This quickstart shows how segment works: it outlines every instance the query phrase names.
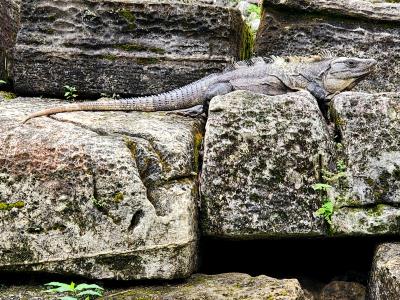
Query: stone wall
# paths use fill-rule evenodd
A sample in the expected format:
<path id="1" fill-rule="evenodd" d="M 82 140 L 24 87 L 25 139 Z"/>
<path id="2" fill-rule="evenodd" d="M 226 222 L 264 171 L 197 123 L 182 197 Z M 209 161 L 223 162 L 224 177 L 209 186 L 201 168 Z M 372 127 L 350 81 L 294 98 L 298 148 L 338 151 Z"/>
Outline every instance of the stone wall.
<path id="1" fill-rule="evenodd" d="M 96 97 L 103 93 L 110 95 L 116 94 L 133 96 L 155 94 L 176 88 L 223 69 L 227 64 L 240 57 L 248 54 L 242 52 L 247 37 L 246 28 L 239 11 L 217 6 L 177 3 L 166 1 L 90 1 L 76 0 L 70 1 L 24 0 L 21 11 L 21 29 L 18 35 L 15 56 L 15 90 L 21 94 L 52 95 L 63 96 L 63 85 L 75 86 L 81 96 Z"/>
<path id="2" fill-rule="evenodd" d="M 12 75 L 12 66 L 13 48 L 15 44 L 16 35 L 19 28 L 19 13 L 21 0 L 2 0 L 0 3 L 0 79 L 9 79 Z"/>

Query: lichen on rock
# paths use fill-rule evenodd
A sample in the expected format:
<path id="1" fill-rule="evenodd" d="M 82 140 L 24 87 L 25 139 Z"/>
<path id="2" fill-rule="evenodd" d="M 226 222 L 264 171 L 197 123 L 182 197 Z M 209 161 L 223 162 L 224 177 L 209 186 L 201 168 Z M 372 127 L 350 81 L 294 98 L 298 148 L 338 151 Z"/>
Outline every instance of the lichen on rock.
<path id="1" fill-rule="evenodd" d="M 321 204 L 320 195 L 310 187 L 319 181 L 321 167 L 326 166 L 330 158 L 333 143 L 326 124 L 315 99 L 307 92 L 292 93 L 278 96 L 268 96 L 242 91 L 237 91 L 224 96 L 215 97 L 211 102 L 206 130 L 203 167 L 201 181 L 202 209 L 202 228 L 206 235 L 218 237 L 228 237 L 238 239 L 295 236 L 314 236 L 324 234 L 323 222 L 313 214 Z"/>

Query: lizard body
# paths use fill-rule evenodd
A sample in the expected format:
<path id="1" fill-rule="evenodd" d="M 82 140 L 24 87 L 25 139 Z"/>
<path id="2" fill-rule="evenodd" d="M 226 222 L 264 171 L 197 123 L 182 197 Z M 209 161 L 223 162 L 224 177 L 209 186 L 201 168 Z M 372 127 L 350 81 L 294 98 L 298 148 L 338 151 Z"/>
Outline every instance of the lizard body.
<path id="1" fill-rule="evenodd" d="M 169 92 L 148 96 L 115 100 L 83 102 L 59 106 L 36 112 L 28 116 L 23 122 L 24 123 L 32 118 L 65 112 L 80 111 L 169 111 L 190 108 L 207 102 L 215 96 L 226 94 L 234 90 L 247 90 L 268 95 L 276 95 L 303 90 L 307 90 L 318 99 L 320 106 L 339 92 L 353 88 L 357 83 L 370 73 L 376 64 L 376 60 L 372 59 L 349 58 L 343 57 L 336 58 L 319 56 L 309 57 L 289 57 L 285 58 L 275 57 L 269 60 L 260 57 L 254 58 L 249 61 L 237 63 L 230 68 L 221 73 L 213 74 L 187 85 Z"/>

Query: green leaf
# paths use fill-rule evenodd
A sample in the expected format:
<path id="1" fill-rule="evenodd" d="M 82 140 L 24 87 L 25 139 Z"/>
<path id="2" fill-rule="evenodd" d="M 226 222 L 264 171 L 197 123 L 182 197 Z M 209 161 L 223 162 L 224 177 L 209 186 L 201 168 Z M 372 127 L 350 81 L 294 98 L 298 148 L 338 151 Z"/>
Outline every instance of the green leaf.
<path id="1" fill-rule="evenodd" d="M 78 291 L 79 291 L 87 289 L 92 289 L 96 290 L 96 289 L 100 290 L 104 290 L 103 288 L 95 284 L 80 284 L 76 286 L 75 290 Z"/>
<path id="2" fill-rule="evenodd" d="M 324 203 L 323 208 L 328 212 L 332 213 L 333 211 L 333 203 L 331 201 L 327 201 L 329 202 Z"/>
<path id="3" fill-rule="evenodd" d="M 7 82 L 2 80 L 0 80 L 0 84 L 7 84 Z"/>
<path id="4" fill-rule="evenodd" d="M 46 286 L 51 286 L 62 287 L 69 286 L 69 285 L 64 283 L 58 282 L 52 282 L 44 284 Z"/>
<path id="5" fill-rule="evenodd" d="M 59 300 L 77 300 L 79 299 L 74 297 L 68 296 L 62 296 L 64 297 L 60 297 Z"/>
<path id="6" fill-rule="evenodd" d="M 332 188 L 332 186 L 328 184 L 320 183 L 316 183 L 318 184 L 314 184 L 312 187 L 315 191 L 322 190 L 322 191 L 326 191 L 331 188 Z"/>
<path id="7" fill-rule="evenodd" d="M 73 282 L 71 282 L 70 287 L 72 291 L 75 291 L 75 283 Z"/>
<path id="8" fill-rule="evenodd" d="M 52 288 L 48 290 L 44 291 L 46 292 L 53 293 L 59 293 L 72 291 L 74 290 L 72 286 L 71 288 L 71 285 L 59 282 L 51 282 L 44 285 L 49 286 L 55 287 L 57 288 Z"/>
<path id="9" fill-rule="evenodd" d="M 73 291 L 69 285 L 65 285 L 67 286 L 59 287 L 47 290 L 44 292 L 52 293 L 56 293 L 69 292 Z"/>
<path id="10" fill-rule="evenodd" d="M 102 293 L 95 291 L 91 290 L 87 290 L 82 292 L 81 292 L 76 295 L 81 296 L 85 296 L 89 295 L 98 296 L 102 296 Z"/>

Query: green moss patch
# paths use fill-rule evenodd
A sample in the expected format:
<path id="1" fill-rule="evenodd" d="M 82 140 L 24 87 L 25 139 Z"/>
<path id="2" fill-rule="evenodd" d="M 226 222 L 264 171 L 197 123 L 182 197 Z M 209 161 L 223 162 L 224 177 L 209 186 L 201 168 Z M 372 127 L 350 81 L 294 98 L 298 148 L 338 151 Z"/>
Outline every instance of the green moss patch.
<path id="1" fill-rule="evenodd" d="M 119 203 L 119 202 L 123 201 L 124 197 L 123 193 L 121 192 L 117 192 L 114 196 L 114 198 L 113 198 L 115 202 Z"/>
<path id="2" fill-rule="evenodd" d="M 118 11 L 119 15 L 124 18 L 128 25 L 128 29 L 131 31 L 135 30 L 136 29 L 136 25 L 135 23 L 136 19 L 132 12 L 126 9 L 122 9 Z"/>
<path id="3" fill-rule="evenodd" d="M 0 91 L 0 97 L 4 99 L 5 100 L 12 100 L 16 98 L 17 96 L 13 93 L 12 92 Z"/>
<path id="4" fill-rule="evenodd" d="M 22 201 L 18 201 L 13 203 L 0 202 L 0 211 L 9 210 L 13 209 L 11 208 L 16 208 L 20 209 L 24 207 L 25 205 L 26 204 Z"/>

